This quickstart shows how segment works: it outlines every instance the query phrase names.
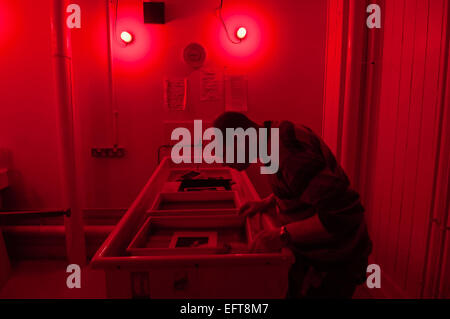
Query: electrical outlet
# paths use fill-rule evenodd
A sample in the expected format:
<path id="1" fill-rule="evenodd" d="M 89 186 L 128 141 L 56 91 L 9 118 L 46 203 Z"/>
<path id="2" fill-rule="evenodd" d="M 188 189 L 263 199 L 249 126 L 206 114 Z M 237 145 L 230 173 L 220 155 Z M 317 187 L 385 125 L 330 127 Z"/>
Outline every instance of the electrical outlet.
<path id="1" fill-rule="evenodd" d="M 118 148 L 92 148 L 91 151 L 91 156 L 97 158 L 123 158 L 125 155 L 125 150 L 126 149 L 117 147 Z"/>

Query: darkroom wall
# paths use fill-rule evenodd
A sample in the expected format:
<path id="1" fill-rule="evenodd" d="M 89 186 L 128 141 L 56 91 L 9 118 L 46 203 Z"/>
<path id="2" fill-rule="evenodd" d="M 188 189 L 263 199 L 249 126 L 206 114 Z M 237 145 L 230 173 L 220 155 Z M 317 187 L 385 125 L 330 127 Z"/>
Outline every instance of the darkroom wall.
<path id="1" fill-rule="evenodd" d="M 115 105 L 119 112 L 119 143 L 128 150 L 126 158 L 118 160 L 92 159 L 89 154 L 90 148 L 96 146 L 110 146 L 112 142 L 112 115 L 108 94 L 108 83 L 105 1 L 95 1 L 80 0 L 80 4 L 84 11 L 82 29 L 72 31 L 74 56 L 75 101 L 80 113 L 83 164 L 85 173 L 86 197 L 85 207 L 127 207 L 156 167 L 157 147 L 168 142 L 168 129 L 164 125 L 164 121 L 172 121 L 171 127 L 183 125 L 183 121 L 198 119 L 210 121 L 224 109 L 224 101 L 201 102 L 199 96 L 200 71 L 194 71 L 182 61 L 182 51 L 187 44 L 194 42 L 202 44 L 208 53 L 205 68 L 223 74 L 225 68 L 231 73 L 245 74 L 248 78 L 248 115 L 261 122 L 267 119 L 288 119 L 305 124 L 320 132 L 321 128 L 326 16 L 326 1 L 306 1 L 290 0 L 281 2 L 272 0 L 252 1 L 224 1 L 223 17 L 233 31 L 236 23 L 241 23 L 248 28 L 248 39 L 239 45 L 230 43 L 226 38 L 220 22 L 215 15 L 215 10 L 220 2 L 207 0 L 185 1 L 174 0 L 166 1 L 168 22 L 164 25 L 142 25 L 142 1 L 130 0 L 120 0 L 117 18 L 117 34 L 126 29 L 135 35 L 135 43 L 123 48 L 118 41 L 113 40 L 113 82 Z M 169 112 L 164 109 L 163 81 L 165 77 L 188 77 L 187 111 Z M 252 174 L 261 186 L 265 179 Z M 260 187 L 261 194 L 267 189 Z"/>
<path id="2" fill-rule="evenodd" d="M 50 1 L 18 1 L 8 0 L 0 2 L 0 148 L 6 149 L 9 154 L 7 160 L 9 168 L 10 188 L 4 193 L 4 205 L 8 208 L 55 208 L 60 206 L 59 182 L 55 107 L 50 40 Z"/>
<path id="3" fill-rule="evenodd" d="M 447 213 L 444 208 L 432 206 L 442 200 L 448 202 L 440 192 L 446 188 L 436 184 L 440 137 L 447 133 L 442 129 L 444 113 L 449 105 L 445 98 L 445 80 L 448 63 L 448 2 L 444 0 L 397 0 L 385 1 L 384 40 L 382 60 L 378 65 L 381 71 L 378 113 L 377 119 L 370 119 L 378 122 L 376 142 L 369 146 L 370 150 L 374 151 L 367 177 L 368 189 L 364 197 L 368 216 L 368 222 L 374 246 L 372 257 L 374 262 L 380 265 L 383 273 L 383 287 L 390 297 L 416 297 L 431 295 L 423 290 L 429 278 L 435 276 L 434 270 L 426 268 L 427 256 L 433 264 L 439 261 L 439 256 L 429 255 L 429 249 L 434 250 L 440 244 L 429 239 L 430 231 L 446 229 L 442 224 Z M 441 150 L 442 156 L 447 151 Z M 438 174 L 437 179 L 443 178 Z"/>
<path id="4" fill-rule="evenodd" d="M 157 147 L 167 142 L 167 130 L 163 121 L 173 121 L 178 126 L 184 121 L 196 119 L 211 120 L 224 109 L 223 101 L 199 102 L 199 71 L 194 71 L 185 65 L 181 57 L 183 48 L 192 41 L 203 45 L 208 53 L 205 68 L 223 74 L 226 67 L 229 73 L 245 74 L 248 78 L 248 114 L 256 120 L 277 119 L 288 119 L 305 124 L 317 131 L 321 131 L 326 18 L 326 1 L 294 0 L 224 1 L 223 16 L 232 31 L 240 23 L 248 28 L 247 40 L 238 46 L 229 42 L 214 11 L 221 1 L 201 0 L 186 1 L 178 0 L 166 0 L 168 23 L 164 25 L 142 25 L 142 0 L 120 0 L 117 17 L 117 30 L 126 29 L 135 34 L 135 43 L 125 48 L 113 39 L 113 70 L 114 104 L 119 112 L 119 143 L 128 151 L 125 159 L 95 159 L 89 156 L 91 147 L 108 147 L 112 145 L 112 106 L 110 102 L 107 51 L 106 0 L 73 0 L 81 7 L 81 29 L 72 29 L 74 94 L 77 135 L 80 139 L 78 164 L 83 172 L 83 191 L 85 208 L 127 207 L 156 167 Z M 50 1 L 8 1 L 0 2 L 1 25 L 0 52 L 0 88 L 1 92 L 0 147 L 11 151 L 12 185 L 4 202 L 8 208 L 52 208 L 60 205 L 54 96 L 50 47 Z M 163 104 L 163 81 L 164 77 L 187 77 L 189 82 L 187 110 L 183 112 L 167 112 Z"/>

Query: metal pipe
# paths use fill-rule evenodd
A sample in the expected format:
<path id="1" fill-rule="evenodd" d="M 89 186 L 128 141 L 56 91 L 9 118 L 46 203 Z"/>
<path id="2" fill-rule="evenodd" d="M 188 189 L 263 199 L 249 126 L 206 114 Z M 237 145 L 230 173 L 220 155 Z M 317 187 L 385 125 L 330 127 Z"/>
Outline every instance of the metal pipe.
<path id="1" fill-rule="evenodd" d="M 66 24 L 66 9 L 68 4 L 68 0 L 53 0 L 51 19 L 52 35 L 52 49 L 53 63 L 55 78 L 55 90 L 57 101 L 57 123 L 59 136 L 60 166 L 62 186 L 62 199 L 64 207 L 70 207 L 71 213 L 71 217 L 64 217 L 66 236 L 66 243 L 67 255 L 70 262 L 82 265 L 86 264 L 86 257 L 85 240 L 84 236 L 80 194 L 77 184 L 77 169 L 75 161 L 74 120 L 74 115 L 72 93 L 72 62 L 70 33 Z"/>
<path id="2" fill-rule="evenodd" d="M 71 209 L 66 209 L 66 210 L 44 211 L 37 210 L 17 211 L 0 211 L 0 217 L 6 216 L 9 217 L 59 217 L 63 216 L 70 217 L 71 213 Z"/>
<path id="3" fill-rule="evenodd" d="M 106 0 L 106 15 L 107 37 L 107 46 L 108 68 L 109 92 L 109 101 L 111 109 L 112 115 L 112 131 L 113 145 L 114 149 L 117 149 L 119 144 L 119 129 L 118 125 L 119 113 L 117 105 L 117 101 L 115 85 L 114 64 L 114 59 L 113 44 L 116 37 L 116 32 L 117 10 L 118 3 L 116 3 L 115 14 L 111 8 L 112 0 Z M 114 14 L 114 17 L 111 16 Z"/>

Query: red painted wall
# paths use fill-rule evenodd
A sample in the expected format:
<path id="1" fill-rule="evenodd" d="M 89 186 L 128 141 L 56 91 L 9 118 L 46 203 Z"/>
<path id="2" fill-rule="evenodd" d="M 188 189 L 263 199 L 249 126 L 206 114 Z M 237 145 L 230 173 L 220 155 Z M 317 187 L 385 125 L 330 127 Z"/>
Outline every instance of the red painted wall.
<path id="1" fill-rule="evenodd" d="M 77 0 L 82 12 L 81 29 L 72 31 L 74 92 L 79 161 L 83 174 L 84 207 L 127 207 L 135 197 L 156 166 L 157 147 L 167 142 L 164 137 L 164 121 L 187 121 L 195 119 L 211 120 L 224 109 L 223 101 L 199 102 L 199 72 L 186 67 L 181 57 L 183 48 L 191 42 L 201 43 L 207 51 L 206 68 L 222 72 L 225 67 L 232 72 L 245 73 L 248 77 L 248 114 L 256 120 L 277 119 L 288 119 L 305 124 L 321 132 L 326 16 L 326 1 L 286 0 L 281 3 L 275 0 L 246 1 L 224 0 L 223 17 L 232 30 L 238 23 L 247 26 L 248 36 L 241 46 L 229 42 L 214 11 L 221 1 L 200 0 L 192 1 L 166 0 L 168 23 L 164 25 L 143 25 L 141 0 L 120 0 L 117 20 L 118 30 L 125 28 L 135 34 L 135 42 L 124 49 L 118 42 L 113 42 L 114 60 L 114 100 L 119 113 L 119 142 L 128 151 L 125 159 L 95 159 L 90 156 L 90 148 L 112 146 L 112 109 L 109 92 L 110 79 L 108 74 L 106 1 Z M 13 183 L 6 206 L 26 208 L 55 207 L 59 205 L 59 189 L 57 172 L 55 112 L 50 53 L 49 0 L 37 5 L 35 1 L 7 1 L 0 4 L 1 23 L 0 54 L 0 87 L 1 93 L 0 146 L 12 150 Z M 163 105 L 163 79 L 167 76 L 184 76 L 189 80 L 188 106 L 185 112 L 167 112 Z"/>
<path id="2" fill-rule="evenodd" d="M 4 195 L 4 204 L 6 208 L 54 208 L 60 205 L 59 181 L 57 167 L 56 121 L 51 59 L 50 52 L 50 34 L 49 1 L 18 1 L 9 0 L 0 2 L 0 147 L 10 150 L 10 170 L 9 175 L 11 187 Z"/>
<path id="3" fill-rule="evenodd" d="M 112 118 L 108 95 L 108 75 L 106 53 L 105 1 L 94 2 L 85 0 L 78 2 L 84 10 L 82 29 L 73 31 L 75 91 L 75 102 L 80 112 L 83 162 L 86 174 L 86 207 L 127 207 L 155 168 L 158 146 L 167 143 L 163 121 L 187 121 L 195 119 L 211 120 L 224 109 L 223 101 L 203 102 L 199 100 L 199 71 L 194 71 L 182 61 L 182 51 L 188 43 L 197 42 L 203 45 L 208 53 L 205 68 L 222 72 L 226 66 L 230 71 L 246 73 L 248 77 L 248 114 L 257 120 L 276 119 L 289 119 L 306 124 L 320 132 L 322 115 L 323 68 L 325 41 L 326 1 L 283 1 L 283 6 L 277 1 L 224 1 L 223 16 L 232 31 L 239 22 L 248 28 L 248 36 L 242 45 L 234 45 L 227 40 L 221 24 L 215 15 L 215 9 L 221 1 L 166 1 L 168 22 L 164 25 L 143 25 L 141 1 L 129 0 L 120 0 L 117 21 L 118 34 L 125 29 L 135 34 L 135 42 L 127 47 L 120 46 L 120 42 L 113 41 L 115 98 L 119 114 L 119 142 L 127 151 L 127 157 L 120 160 L 92 159 L 88 153 L 92 146 L 109 146 L 112 142 Z M 189 82 L 187 110 L 183 112 L 169 112 L 164 109 L 163 78 L 167 77 L 187 77 Z"/>
<path id="4" fill-rule="evenodd" d="M 379 98 L 376 117 L 369 119 L 377 125 L 376 142 L 366 148 L 373 159 L 366 173 L 367 190 L 363 199 L 366 206 L 368 222 L 374 246 L 372 257 L 374 262 L 380 265 L 383 273 L 383 291 L 390 297 L 406 297 L 415 298 L 426 295 L 436 296 L 434 292 L 425 292 L 423 288 L 434 271 L 426 268 L 427 257 L 437 260 L 436 256 L 429 255 L 427 251 L 438 243 L 430 240 L 430 226 L 443 230 L 444 217 L 449 213 L 440 207 L 433 207 L 433 203 L 442 201 L 444 197 L 439 190 L 446 187 L 434 183 L 442 178 L 440 174 L 436 175 L 439 158 L 439 146 L 441 137 L 446 134 L 443 128 L 444 111 L 449 105 L 445 100 L 445 81 L 448 61 L 448 36 L 445 31 L 448 27 L 448 2 L 444 0 L 415 0 L 384 1 L 385 10 L 383 54 L 376 66 L 381 72 Z M 441 151 L 442 158 L 446 151 Z"/>

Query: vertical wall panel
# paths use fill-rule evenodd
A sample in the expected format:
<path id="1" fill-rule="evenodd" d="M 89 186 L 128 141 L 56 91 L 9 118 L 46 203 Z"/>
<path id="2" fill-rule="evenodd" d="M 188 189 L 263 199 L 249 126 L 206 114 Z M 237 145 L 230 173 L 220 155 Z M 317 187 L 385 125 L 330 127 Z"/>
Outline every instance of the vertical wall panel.
<path id="1" fill-rule="evenodd" d="M 408 258 L 410 250 L 409 244 L 411 235 L 411 227 L 413 222 L 415 199 L 415 187 L 417 180 L 417 170 L 421 129 L 421 119 L 424 109 L 423 98 L 425 67 L 425 59 L 427 47 L 427 34 L 428 6 L 429 0 L 425 1 L 417 1 L 417 5 L 415 10 L 414 39 L 414 49 L 413 53 L 411 83 L 409 90 L 409 103 L 405 103 L 408 110 L 408 120 L 406 136 L 404 163 L 400 162 L 398 163 L 404 167 L 402 190 L 402 196 L 398 199 L 399 203 L 400 218 L 398 224 L 398 237 L 393 255 L 396 259 L 394 273 L 394 277 L 399 279 L 400 286 L 406 289 L 406 279 Z"/>
<path id="2" fill-rule="evenodd" d="M 415 38 L 414 32 L 416 19 L 416 11 L 417 0 L 409 0 L 405 2 L 403 31 L 401 53 L 402 54 L 400 75 L 398 79 L 399 83 L 399 90 L 391 106 L 397 109 L 397 121 L 394 125 L 395 129 L 394 134 L 390 137 L 395 140 L 394 145 L 394 163 L 391 177 L 393 180 L 392 192 L 387 196 L 390 196 L 390 206 L 385 212 L 390 215 L 388 230 L 388 235 L 386 249 L 386 257 L 389 262 L 384 270 L 393 275 L 396 260 L 395 249 L 399 239 L 399 230 L 402 208 L 401 206 L 404 189 L 404 179 L 407 173 L 405 164 L 406 160 L 406 147 L 408 140 L 408 126 L 410 107 L 411 86 L 414 54 Z"/>
<path id="3" fill-rule="evenodd" d="M 371 151 L 374 145 L 377 145 L 378 137 L 376 131 L 379 115 L 380 88 L 382 84 L 382 56 L 384 40 L 383 33 L 376 29 L 371 29 L 368 31 L 367 48 L 367 65 L 366 82 L 365 101 L 362 114 L 361 134 L 361 165 L 360 163 L 359 189 L 364 207 L 371 207 L 373 200 L 373 181 L 376 176 L 373 169 L 367 169 L 375 166 L 375 157 Z M 376 215 L 372 214 L 368 211 L 366 216 L 369 232 L 371 234 L 375 234 L 376 226 L 375 222 L 379 220 Z M 386 8 L 384 0 L 375 1 L 382 8 Z M 382 14 L 382 25 L 385 25 L 386 14 Z M 374 255 L 377 253 L 375 249 Z"/>
<path id="4" fill-rule="evenodd" d="M 410 254 L 408 258 L 406 286 L 406 291 L 414 291 L 414 296 L 422 294 L 424 271 L 430 271 L 425 268 L 429 227 L 432 203 L 434 194 L 433 189 L 434 178 L 436 169 L 436 153 L 437 141 L 440 134 L 440 122 L 442 118 L 442 97 L 445 90 L 443 86 L 446 66 L 448 39 L 446 30 L 448 26 L 447 14 L 448 8 L 448 0 L 431 0 L 429 10 L 426 64 L 425 72 L 422 120 L 422 128 L 420 138 L 420 149 L 415 197 L 415 204 L 412 213 L 414 222 L 412 226 L 409 247 Z"/>
<path id="5" fill-rule="evenodd" d="M 346 58 L 343 54 L 344 29 L 344 5 L 343 1 L 337 0 L 327 0 L 327 27 L 325 60 L 323 109 L 322 132 L 322 136 L 329 146 L 332 151 L 339 157 L 340 151 L 340 134 L 336 133 L 340 131 L 341 103 L 341 99 L 344 75 L 345 71 L 341 62 Z"/>
<path id="6" fill-rule="evenodd" d="M 371 133 L 376 134 L 376 145 L 365 145 L 375 159 L 367 168 L 366 176 L 373 176 L 373 179 L 363 179 L 371 186 L 363 185 L 369 192 L 365 193 L 371 233 L 374 244 L 373 262 L 380 264 L 388 286 L 387 291 L 394 292 L 394 297 L 419 297 L 422 293 L 429 234 L 434 194 L 433 189 L 436 164 L 436 151 L 439 140 L 439 121 L 442 116 L 443 76 L 446 66 L 444 56 L 448 39 L 446 35 L 448 0 L 394 0 L 384 3 L 382 12 L 385 16 L 382 30 L 384 38 L 382 64 L 378 66 L 382 72 L 380 93 L 376 130 Z"/>
<path id="7" fill-rule="evenodd" d="M 386 16 L 385 48 L 390 48 L 390 54 L 388 57 L 385 50 L 383 58 L 383 70 L 389 70 L 389 72 L 383 72 L 382 77 L 379 118 L 380 118 L 378 130 L 379 134 L 375 165 L 376 175 L 375 173 L 372 213 L 378 218 L 375 227 L 376 231 L 373 235 L 376 253 L 375 254 L 377 262 L 381 265 L 383 269 L 388 267 L 389 263 L 386 259 L 386 251 L 389 244 L 387 233 L 389 229 L 390 221 L 390 217 L 389 210 L 391 199 L 389 195 L 392 193 L 392 174 L 394 167 L 395 142 L 393 138 L 395 135 L 395 126 L 390 123 L 397 123 L 397 109 L 393 104 L 395 97 L 398 93 L 399 89 L 399 78 L 402 55 L 401 45 L 402 43 L 403 19 L 404 15 L 402 12 L 405 5 L 405 1 L 400 1 L 386 2 L 385 12 Z"/>

